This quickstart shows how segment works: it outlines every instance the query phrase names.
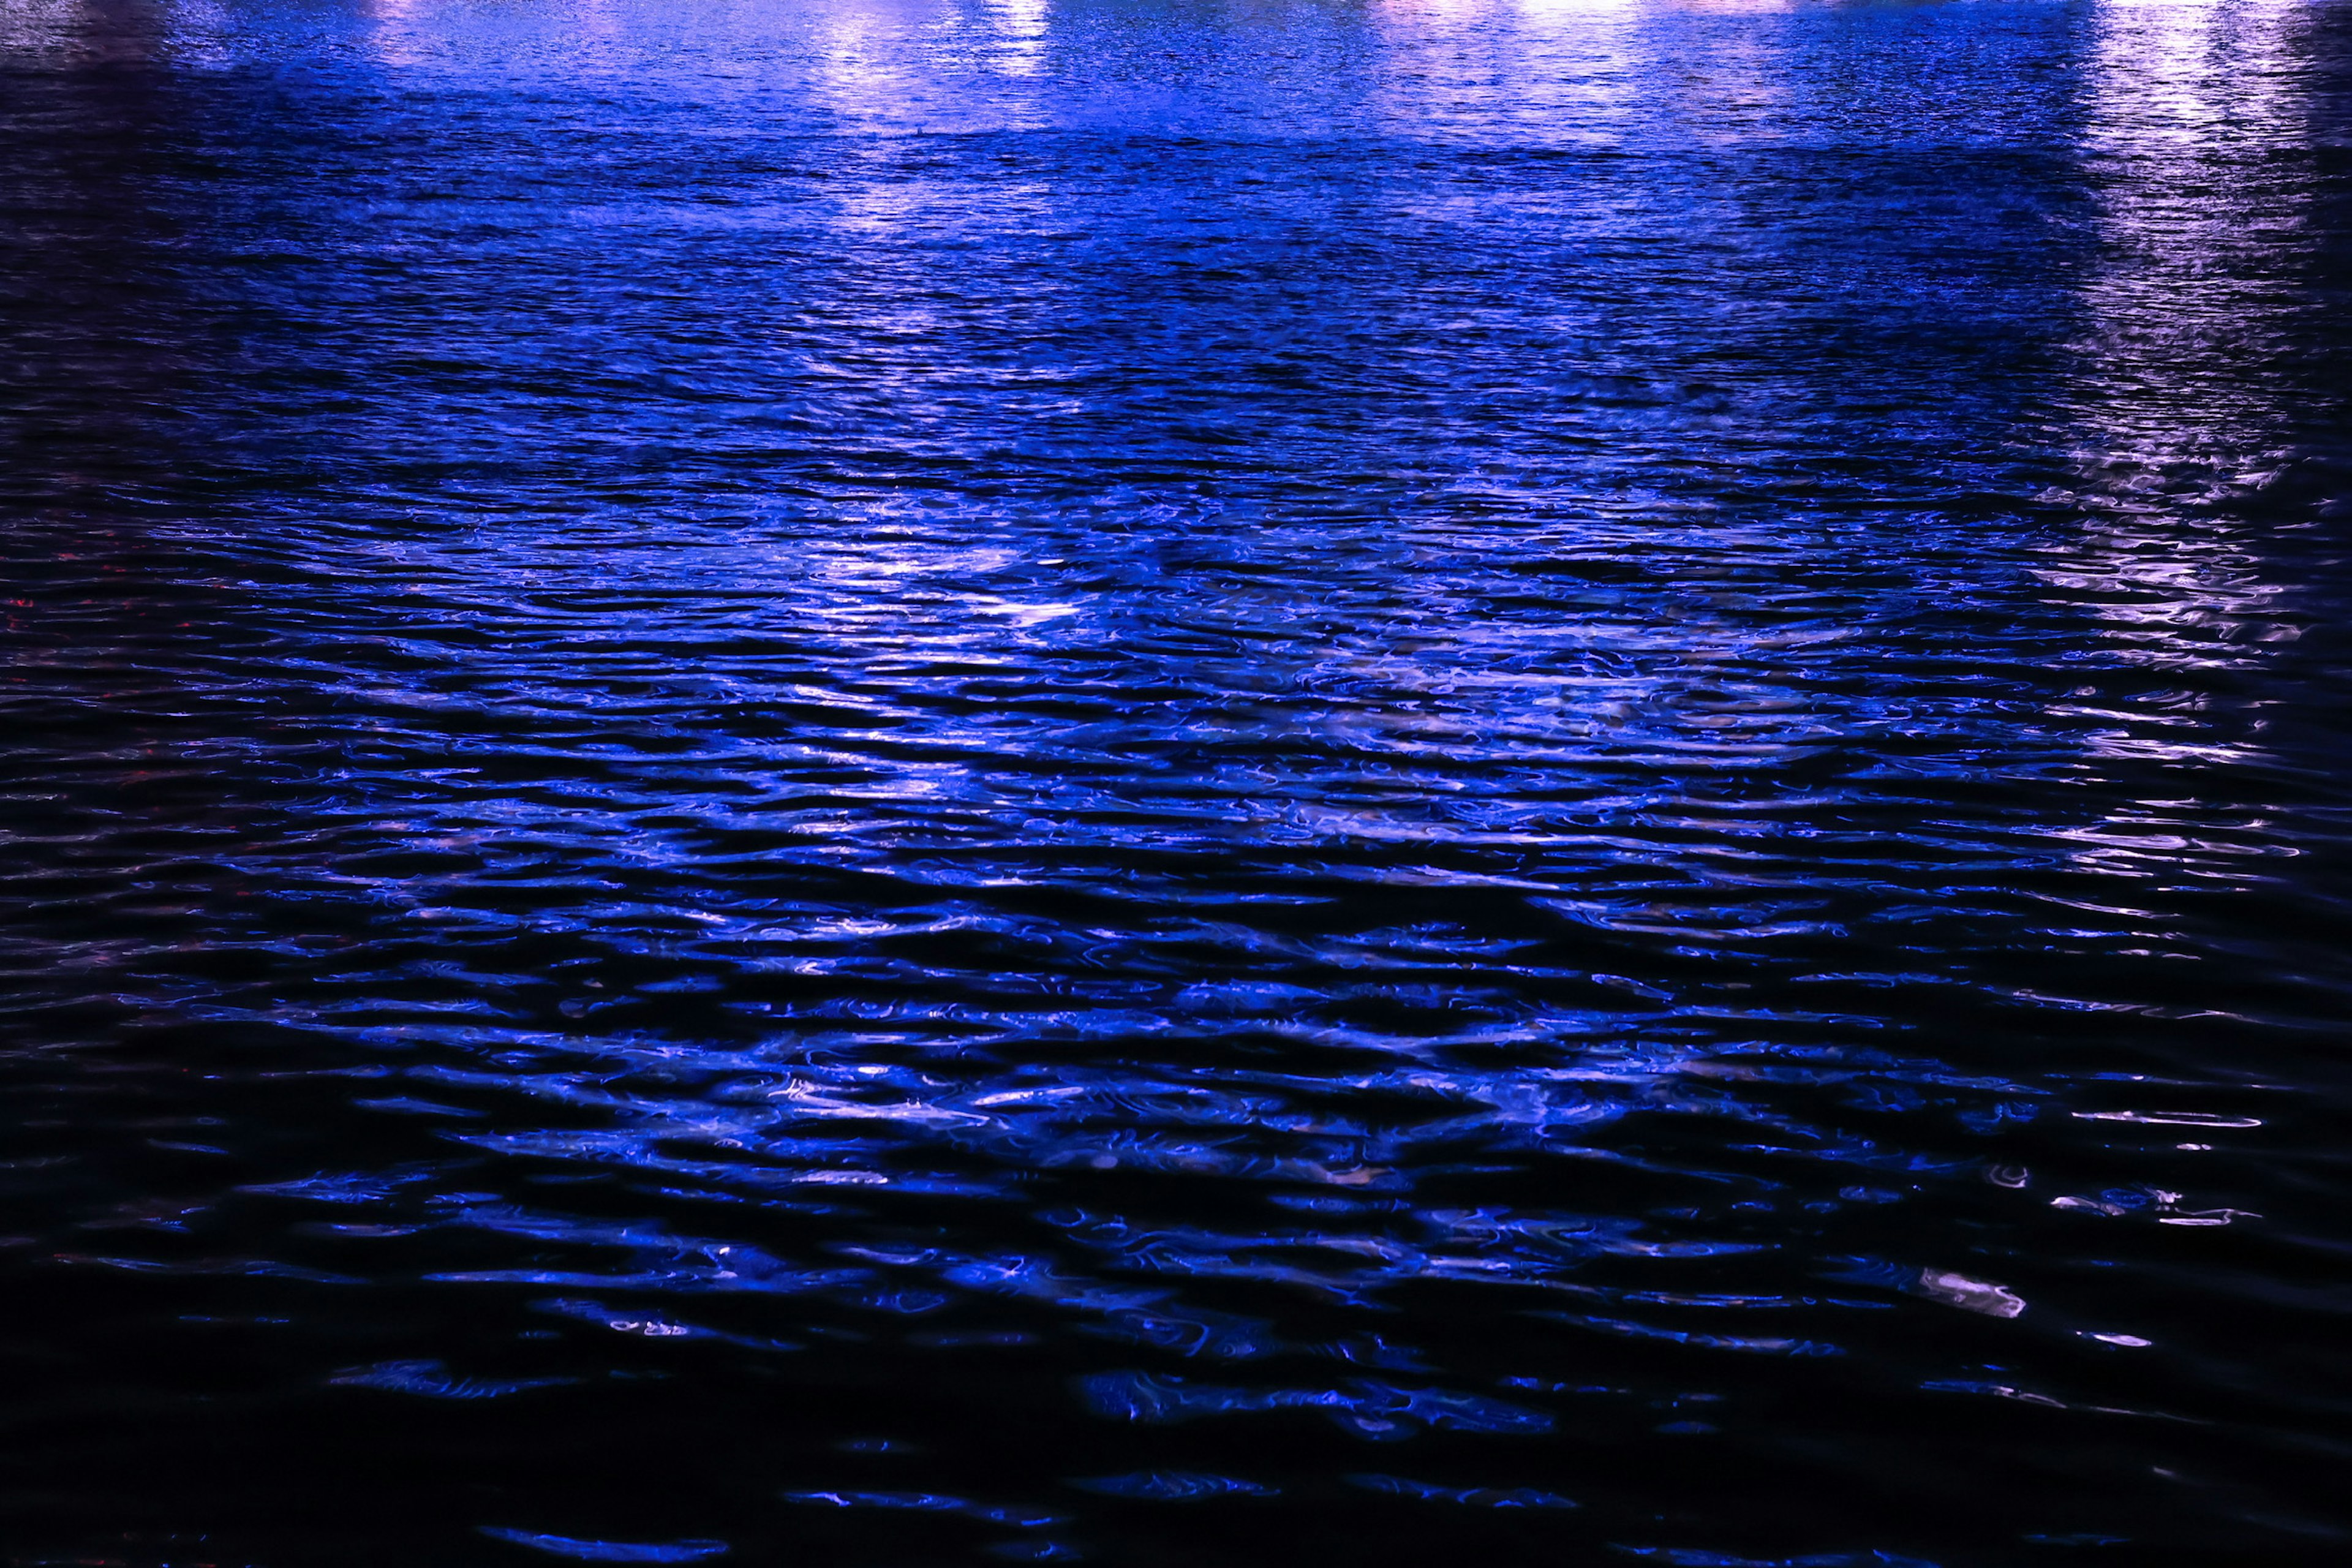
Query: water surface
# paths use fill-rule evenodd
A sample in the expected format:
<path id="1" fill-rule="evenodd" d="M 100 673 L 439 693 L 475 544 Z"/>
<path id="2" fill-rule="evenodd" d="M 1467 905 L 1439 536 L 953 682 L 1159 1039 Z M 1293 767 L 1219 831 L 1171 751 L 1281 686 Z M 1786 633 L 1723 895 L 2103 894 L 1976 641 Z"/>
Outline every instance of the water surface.
<path id="1" fill-rule="evenodd" d="M 19 1563 L 347 1566 L 601 1562 L 1853 1565 L 2337 1562 L 2347 1541 L 2348 920 L 2352 10 L 2331 0 L 1794 5 L 1629 0 L 0 0 L 0 925 L 2 1540 Z"/>

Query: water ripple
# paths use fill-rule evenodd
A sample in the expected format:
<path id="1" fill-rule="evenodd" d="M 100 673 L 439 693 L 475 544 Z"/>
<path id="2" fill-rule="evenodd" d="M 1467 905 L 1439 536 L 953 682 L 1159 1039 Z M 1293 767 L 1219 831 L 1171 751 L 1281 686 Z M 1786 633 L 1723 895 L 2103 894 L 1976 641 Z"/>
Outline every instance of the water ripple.
<path id="1" fill-rule="evenodd" d="M 748 1562 L 1655 1562 L 1729 1568 L 2340 1557 L 2347 966 L 2345 247 L 2352 47 L 2331 5 L 1806 5 L 1449 0 L 1213 6 L 1084 0 L 124 5 L 0 5 L 0 1268 L 9 1284 L 6 1540 L 30 1561 L 216 1564 Z"/>

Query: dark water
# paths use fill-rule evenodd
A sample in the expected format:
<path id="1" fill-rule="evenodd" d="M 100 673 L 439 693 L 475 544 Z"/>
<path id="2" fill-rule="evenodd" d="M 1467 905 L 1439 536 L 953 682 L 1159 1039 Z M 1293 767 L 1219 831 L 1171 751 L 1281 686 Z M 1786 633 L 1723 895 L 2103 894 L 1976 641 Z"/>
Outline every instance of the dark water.
<path id="1" fill-rule="evenodd" d="M 784 1564 L 1995 1564 L 2344 1561 L 2352 1471 L 2352 6 L 2313 0 L 1843 5 L 1570 0 L 0 0 L 0 533 L 5 609 L 0 882 L 0 1562 L 280 1567 L 703 1560 Z"/>

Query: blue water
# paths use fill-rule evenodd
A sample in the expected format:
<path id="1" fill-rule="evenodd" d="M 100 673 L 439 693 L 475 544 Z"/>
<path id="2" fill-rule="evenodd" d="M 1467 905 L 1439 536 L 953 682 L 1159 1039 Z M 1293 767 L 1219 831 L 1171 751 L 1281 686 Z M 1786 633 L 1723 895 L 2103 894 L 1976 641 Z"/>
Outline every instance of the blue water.
<path id="1" fill-rule="evenodd" d="M 2348 1549 L 2352 762 L 2352 8 L 2336 0 L 0 0 L 0 1493 L 6 1560 L 157 1568 L 631 1562 L 887 1565 L 1074 1559 L 1139 1568 L 1648 1562 L 1694 1568 L 2338 1562 Z"/>

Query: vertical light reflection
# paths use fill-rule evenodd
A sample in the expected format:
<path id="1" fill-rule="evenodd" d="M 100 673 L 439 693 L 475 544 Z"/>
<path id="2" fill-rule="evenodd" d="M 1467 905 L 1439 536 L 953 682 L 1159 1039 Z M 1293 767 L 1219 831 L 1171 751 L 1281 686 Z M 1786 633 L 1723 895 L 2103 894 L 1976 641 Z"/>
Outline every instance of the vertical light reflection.
<path id="1" fill-rule="evenodd" d="M 924 0 L 864 0 L 856 4 L 814 5 L 793 11 L 789 29 L 806 61 L 806 74 L 798 89 L 806 101 L 832 115 L 840 129 L 890 135 L 926 132 L 957 132 L 998 128 L 1003 114 L 987 91 L 973 91 L 968 79 L 977 66 L 988 77 L 1020 73 L 1005 68 L 1006 50 L 1043 52 L 1044 6 L 1036 0 L 1004 0 L 985 7 Z"/>
<path id="2" fill-rule="evenodd" d="M 1644 62 L 1640 43 L 1645 7 L 1642 0 L 1519 0 L 1517 10 L 1518 57 L 1526 62 L 1519 85 L 1523 115 L 1539 123 L 1557 124 L 1569 132 L 1562 141 L 1615 142 L 1641 107 Z"/>
<path id="3" fill-rule="evenodd" d="M 1000 43 L 995 54 L 998 71 L 1009 76 L 1034 76 L 1042 69 L 1045 47 L 1047 7 L 1045 0 L 1002 0 L 995 11 L 1000 19 Z"/>
<path id="4" fill-rule="evenodd" d="M 873 114 L 877 103 L 903 86 L 897 72 L 885 63 L 886 56 L 877 38 L 880 19 L 866 7 L 855 5 L 823 8 L 808 15 L 809 73 L 805 87 L 810 100 L 849 122 L 862 121 Z"/>
<path id="5" fill-rule="evenodd" d="M 2277 377 L 2263 367 L 2294 323 L 2295 301 L 2281 286 L 2305 227 L 2299 195 L 2277 156 L 2301 139 L 2304 89 L 2295 75 L 2292 42 L 2304 8 L 2287 0 L 2116 0 L 2098 12 L 2085 71 L 2084 151 L 2100 198 L 2095 267 L 2084 288 L 2084 321 L 2070 419 L 2081 443 L 2082 530 L 2041 574 L 2075 609 L 2096 618 L 2105 656 L 2127 666 L 2184 676 L 2180 688 L 2121 699 L 2087 686 L 2066 716 L 2086 726 L 2092 756 L 2210 765 L 2254 759 L 2258 728 L 2218 725 L 2213 672 L 2259 668 L 2267 644 L 2295 635 L 2281 616 L 2288 588 L 2243 525 L 2209 503 L 2258 478 L 2286 425 Z M 2090 833 L 2078 859 L 2138 861 L 2127 848 L 2140 809 Z"/>
<path id="6" fill-rule="evenodd" d="M 2085 154 L 2103 179 L 2099 226 L 2106 264 L 2086 285 L 2095 371 L 2083 416 L 2117 456 L 2156 462 L 2197 456 L 2226 460 L 2242 455 L 2273 412 L 2249 368 L 2278 319 L 2277 247 L 2294 242 L 2303 216 L 2266 161 L 2270 151 L 2294 146 L 2301 134 L 2301 92 L 2290 49 L 2294 24 L 2305 9 L 2289 0 L 2118 0 L 2101 13 L 2086 78 Z"/>
<path id="7" fill-rule="evenodd" d="M 381 65 L 395 68 L 411 68 L 425 64 L 431 53 L 423 27 L 431 8 L 431 0 L 364 0 L 362 13 L 373 26 L 368 36 L 367 47 Z"/>
<path id="8" fill-rule="evenodd" d="M 1370 0 L 1365 15 L 1390 56 L 1370 101 L 1374 112 L 1394 132 L 1418 136 L 1476 133 L 1480 139 L 1551 145 L 1620 142 L 1646 110 L 1654 81 L 1640 44 L 1647 9 L 1643 0 Z"/>

